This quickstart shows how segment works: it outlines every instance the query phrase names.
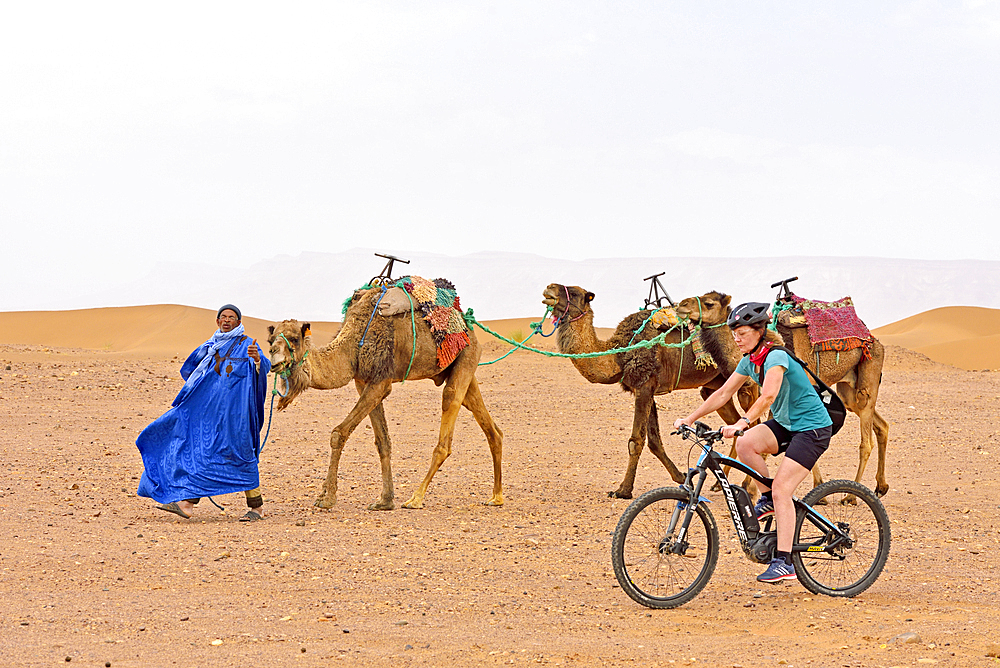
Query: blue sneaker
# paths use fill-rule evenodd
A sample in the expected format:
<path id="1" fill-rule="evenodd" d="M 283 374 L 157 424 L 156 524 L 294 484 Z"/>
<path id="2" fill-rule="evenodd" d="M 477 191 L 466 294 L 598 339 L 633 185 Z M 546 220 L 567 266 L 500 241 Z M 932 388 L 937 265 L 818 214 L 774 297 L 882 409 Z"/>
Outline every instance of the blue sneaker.
<path id="1" fill-rule="evenodd" d="M 768 583 L 777 583 L 783 580 L 795 580 L 797 578 L 793 564 L 786 564 L 784 560 L 780 558 L 776 558 L 771 561 L 767 570 L 756 578 L 758 581 Z"/>
<path id="2" fill-rule="evenodd" d="M 759 521 L 774 515 L 774 511 L 773 498 L 769 495 L 761 495 L 756 504 L 754 510 Z"/>

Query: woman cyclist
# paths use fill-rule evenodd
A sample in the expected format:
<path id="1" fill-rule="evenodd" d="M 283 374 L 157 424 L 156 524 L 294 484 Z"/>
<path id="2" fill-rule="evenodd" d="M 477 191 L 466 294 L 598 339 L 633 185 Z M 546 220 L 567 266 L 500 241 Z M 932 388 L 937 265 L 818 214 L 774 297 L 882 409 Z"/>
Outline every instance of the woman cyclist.
<path id="1" fill-rule="evenodd" d="M 759 398 L 736 424 L 725 426 L 721 432 L 728 439 L 745 429 L 736 442 L 738 459 L 765 477 L 770 474 L 762 455 L 786 453 L 774 476 L 772 489 L 763 492 L 755 508 L 759 519 L 774 515 L 777 533 L 777 552 L 766 571 L 757 577 L 758 581 L 772 583 L 797 578 L 790 558 L 795 518 L 792 496 L 796 488 L 807 476 L 819 457 L 828 447 L 832 432 L 832 420 L 803 368 L 781 349 L 772 349 L 777 343 L 777 333 L 770 333 L 773 340 L 768 340 L 768 304 L 750 302 L 736 307 L 727 320 L 738 348 L 744 356 L 726 383 L 705 400 L 703 404 L 688 416 L 675 422 L 675 428 L 683 424 L 691 427 L 695 421 L 727 404 L 749 376 L 761 387 Z M 770 408 L 774 418 L 749 429 L 752 422 L 765 416 Z"/>

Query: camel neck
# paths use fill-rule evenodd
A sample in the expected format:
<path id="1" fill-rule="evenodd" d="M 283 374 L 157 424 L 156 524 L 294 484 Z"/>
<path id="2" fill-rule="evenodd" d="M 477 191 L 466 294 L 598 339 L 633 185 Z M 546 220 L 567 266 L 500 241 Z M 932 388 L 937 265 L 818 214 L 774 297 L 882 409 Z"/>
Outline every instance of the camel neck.
<path id="1" fill-rule="evenodd" d="M 308 376 L 309 380 L 309 386 L 318 389 L 335 389 L 345 386 L 353 379 L 357 361 L 359 333 L 343 328 L 333 341 L 322 349 L 311 349 L 306 366 L 303 370 Z"/>
<path id="2" fill-rule="evenodd" d="M 579 319 L 564 324 L 559 327 L 557 340 L 560 351 L 564 353 L 575 354 L 607 351 L 611 347 L 608 342 L 599 339 L 593 326 L 593 312 L 588 309 Z M 573 359 L 572 363 L 590 383 L 616 383 L 621 377 L 621 369 L 614 355 L 592 358 Z"/>
<path id="3" fill-rule="evenodd" d="M 705 349 L 712 357 L 721 374 L 726 377 L 732 374 L 743 355 L 737 347 L 728 327 L 715 326 L 708 324 L 703 324 L 700 333 L 701 340 Z"/>

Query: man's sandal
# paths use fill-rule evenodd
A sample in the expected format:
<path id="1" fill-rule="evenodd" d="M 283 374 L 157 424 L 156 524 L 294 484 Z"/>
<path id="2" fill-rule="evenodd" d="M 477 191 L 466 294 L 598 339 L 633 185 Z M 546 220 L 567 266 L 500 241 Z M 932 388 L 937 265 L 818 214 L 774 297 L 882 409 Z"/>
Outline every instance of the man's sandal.
<path id="1" fill-rule="evenodd" d="M 178 515 L 183 518 L 188 519 L 192 516 L 183 511 L 176 502 L 172 502 L 168 504 L 161 504 L 156 506 L 158 509 Z"/>
<path id="2" fill-rule="evenodd" d="M 247 511 L 243 516 L 239 518 L 239 521 L 244 522 L 252 522 L 261 520 L 263 518 L 261 514 L 252 509 Z"/>

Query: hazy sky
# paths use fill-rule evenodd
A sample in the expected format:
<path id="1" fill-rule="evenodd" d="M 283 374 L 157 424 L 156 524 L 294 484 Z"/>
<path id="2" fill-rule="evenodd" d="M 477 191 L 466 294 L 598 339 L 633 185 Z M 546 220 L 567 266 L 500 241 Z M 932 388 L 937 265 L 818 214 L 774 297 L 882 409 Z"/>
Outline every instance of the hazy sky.
<path id="1" fill-rule="evenodd" d="M 366 247 L 462 254 L 485 250 L 532 252 L 552 257 L 830 255 L 1000 260 L 1000 1 L 955 2 L 535 2 L 259 3 L 5 3 L 0 16 L 0 210 L 6 252 L 0 270 L 6 290 L 48 299 L 130 281 L 158 261 L 216 263 L 222 271 L 276 255 Z"/>

